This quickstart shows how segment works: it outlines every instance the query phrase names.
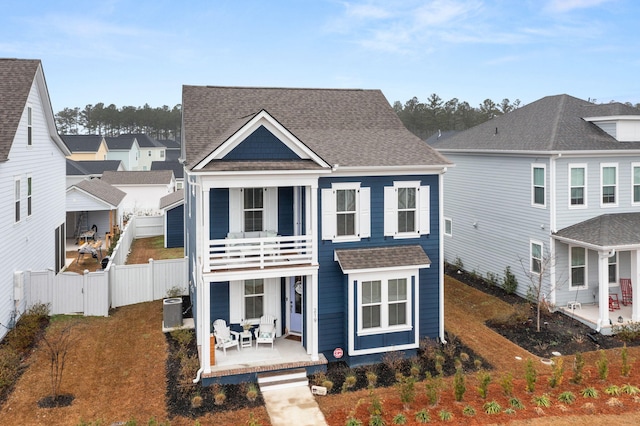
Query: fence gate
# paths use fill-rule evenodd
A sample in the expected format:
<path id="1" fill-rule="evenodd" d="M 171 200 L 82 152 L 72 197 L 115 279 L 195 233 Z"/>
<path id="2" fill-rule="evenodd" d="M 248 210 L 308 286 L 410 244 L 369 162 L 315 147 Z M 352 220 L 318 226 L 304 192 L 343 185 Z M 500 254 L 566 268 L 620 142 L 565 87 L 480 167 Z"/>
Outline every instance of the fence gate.
<path id="1" fill-rule="evenodd" d="M 57 278 L 53 280 L 53 301 L 52 305 L 57 313 L 84 313 L 84 305 L 83 276 L 75 273 L 60 273 Z"/>

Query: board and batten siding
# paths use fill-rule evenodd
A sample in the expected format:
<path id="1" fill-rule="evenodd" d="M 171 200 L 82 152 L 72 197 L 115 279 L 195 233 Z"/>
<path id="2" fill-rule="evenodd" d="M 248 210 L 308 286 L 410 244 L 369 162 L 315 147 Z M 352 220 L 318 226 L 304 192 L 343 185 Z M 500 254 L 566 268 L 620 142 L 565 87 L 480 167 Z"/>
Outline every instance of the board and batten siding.
<path id="1" fill-rule="evenodd" d="M 548 159 L 541 157 L 472 155 L 444 153 L 456 166 L 448 170 L 444 177 L 444 217 L 452 219 L 452 236 L 443 236 L 445 260 L 450 263 L 462 260 L 464 270 L 486 277 L 488 273 L 496 274 L 501 280 L 507 265 L 518 280 L 517 294 L 525 296 L 531 283 L 523 268 L 528 268 L 530 260 L 530 240 L 542 242 L 546 253 L 549 249 L 550 197 L 550 173 Z M 546 207 L 532 207 L 532 164 L 543 164 L 547 167 L 545 187 Z"/>
<path id="2" fill-rule="evenodd" d="M 25 106 L 7 161 L 0 163 L 0 323 L 7 325 L 15 308 L 14 299 L 14 271 L 55 269 L 55 229 L 65 222 L 65 184 L 66 164 L 64 155 L 51 139 L 47 126 L 41 98 L 35 82 L 28 96 L 28 104 L 32 109 L 32 146 L 27 146 L 27 110 Z M 21 196 L 21 222 L 15 223 L 15 199 L 14 194 L 16 178 L 20 180 Z M 32 215 L 27 218 L 27 176 L 32 176 Z M 7 329 L 0 326 L 0 338 L 6 334 Z M 21 314 L 25 306 L 24 301 L 17 306 Z"/>

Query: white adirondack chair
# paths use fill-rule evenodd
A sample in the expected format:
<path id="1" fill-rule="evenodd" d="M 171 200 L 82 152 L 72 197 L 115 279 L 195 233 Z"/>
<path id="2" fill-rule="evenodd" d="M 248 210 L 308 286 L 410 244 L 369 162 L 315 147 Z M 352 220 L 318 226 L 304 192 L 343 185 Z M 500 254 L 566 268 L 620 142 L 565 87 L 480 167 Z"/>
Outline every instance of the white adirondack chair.
<path id="1" fill-rule="evenodd" d="M 219 319 L 214 321 L 213 325 L 214 329 L 214 334 L 216 341 L 216 348 L 221 348 L 226 356 L 226 349 L 235 346 L 238 351 L 239 349 L 239 333 L 231 330 L 229 326 L 227 326 L 226 321 L 222 319 Z"/>
<path id="2" fill-rule="evenodd" d="M 276 318 L 272 315 L 265 315 L 260 318 L 260 322 L 259 326 L 256 330 L 256 350 L 260 343 L 267 344 L 271 344 L 272 350 L 276 335 Z"/>

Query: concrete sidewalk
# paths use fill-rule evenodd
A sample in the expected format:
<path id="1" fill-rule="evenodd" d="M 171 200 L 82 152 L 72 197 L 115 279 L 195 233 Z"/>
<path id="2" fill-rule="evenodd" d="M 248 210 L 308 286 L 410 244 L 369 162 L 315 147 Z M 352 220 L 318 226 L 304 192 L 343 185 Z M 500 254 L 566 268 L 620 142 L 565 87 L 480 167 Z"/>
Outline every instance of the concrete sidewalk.
<path id="1" fill-rule="evenodd" d="M 308 386 L 299 386 L 289 388 L 267 391 L 262 394 L 268 414 L 269 414 L 272 426 L 288 426 L 292 425 L 301 426 L 322 426 L 327 425 L 326 421 L 315 400 Z"/>

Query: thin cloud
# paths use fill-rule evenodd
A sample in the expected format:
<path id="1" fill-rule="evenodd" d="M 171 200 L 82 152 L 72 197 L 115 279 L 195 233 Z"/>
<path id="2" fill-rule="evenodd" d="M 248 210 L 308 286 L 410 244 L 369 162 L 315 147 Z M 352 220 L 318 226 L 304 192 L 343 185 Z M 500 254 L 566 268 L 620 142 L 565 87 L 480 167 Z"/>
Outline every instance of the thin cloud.
<path id="1" fill-rule="evenodd" d="M 550 0 L 545 7 L 545 9 L 551 12 L 564 13 L 572 11 L 578 9 L 585 9 L 599 6 L 613 0 Z"/>

